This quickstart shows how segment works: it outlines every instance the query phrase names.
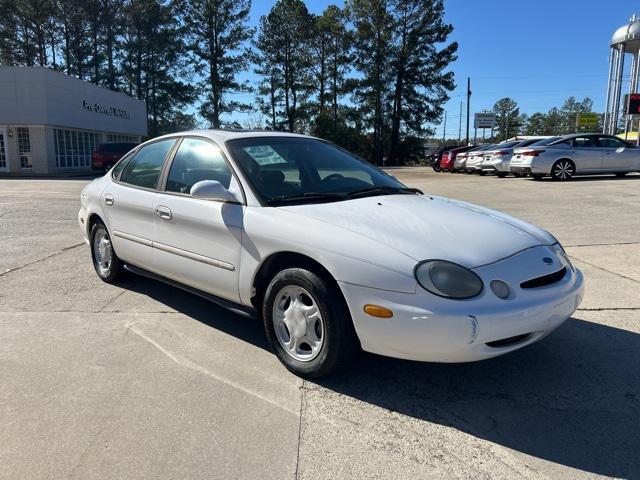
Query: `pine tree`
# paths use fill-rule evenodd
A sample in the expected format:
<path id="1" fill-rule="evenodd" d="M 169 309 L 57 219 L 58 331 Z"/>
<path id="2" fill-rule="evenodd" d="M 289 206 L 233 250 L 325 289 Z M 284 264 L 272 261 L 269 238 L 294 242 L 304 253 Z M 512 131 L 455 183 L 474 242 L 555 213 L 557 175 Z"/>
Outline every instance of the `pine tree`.
<path id="1" fill-rule="evenodd" d="M 269 91 L 273 91 L 272 106 L 276 98 L 282 97 L 283 108 L 277 112 L 283 117 L 287 130 L 291 132 L 304 129 L 304 119 L 302 113 L 311 90 L 310 81 L 311 58 L 310 45 L 313 19 L 302 0 L 278 0 L 269 13 L 261 18 L 257 44 L 261 66 L 255 71 L 268 78 Z M 272 117 L 272 123 L 276 123 Z"/>
<path id="2" fill-rule="evenodd" d="M 383 161 L 385 128 L 387 116 L 385 103 L 390 91 L 391 71 L 390 63 L 391 49 L 391 41 L 393 37 L 393 22 L 389 12 L 387 0 L 348 0 L 347 5 L 351 20 L 355 28 L 354 40 L 355 56 L 354 65 L 361 77 L 355 85 L 355 92 L 354 99 L 367 126 L 372 128 L 373 132 L 372 152 L 370 156 L 375 164 L 381 165 Z"/>
<path id="3" fill-rule="evenodd" d="M 184 20 L 188 34 L 187 39 L 191 58 L 196 71 L 203 79 L 199 84 L 205 92 L 205 98 L 200 108 L 200 114 L 209 121 L 213 128 L 220 128 L 222 124 L 221 115 L 241 110 L 248 111 L 250 106 L 227 98 L 231 95 L 251 91 L 248 82 L 239 80 L 241 73 L 247 69 L 251 59 L 251 52 L 247 44 L 256 30 L 248 27 L 251 0 L 191 0 L 184 3 Z"/>
<path id="4" fill-rule="evenodd" d="M 393 0 L 390 9 L 395 24 L 391 56 L 391 67 L 393 71 L 393 85 L 389 163 L 397 164 L 402 133 L 420 135 L 425 131 L 425 124 L 439 119 L 443 112 L 442 105 L 449 100 L 448 92 L 454 88 L 453 72 L 447 70 L 450 63 L 456 59 L 457 43 L 450 43 L 442 48 L 437 47 L 445 43 L 454 27 L 444 22 L 444 4 L 442 0 Z"/>

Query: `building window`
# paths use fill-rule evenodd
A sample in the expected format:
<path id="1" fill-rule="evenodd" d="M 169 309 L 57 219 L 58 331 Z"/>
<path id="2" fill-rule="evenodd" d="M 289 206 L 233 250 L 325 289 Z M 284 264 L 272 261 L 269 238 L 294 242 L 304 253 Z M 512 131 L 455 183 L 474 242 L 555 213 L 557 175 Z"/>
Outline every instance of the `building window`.
<path id="1" fill-rule="evenodd" d="M 138 137 L 136 136 L 130 135 L 112 134 L 108 134 L 107 137 L 107 142 L 110 143 L 138 143 Z"/>
<path id="2" fill-rule="evenodd" d="M 6 168 L 7 166 L 5 152 L 5 145 L 4 134 L 0 132 L 0 168 Z"/>
<path id="3" fill-rule="evenodd" d="M 31 155 L 30 156 L 31 150 L 29 133 L 29 129 L 25 127 L 17 127 L 18 152 L 20 161 L 21 168 L 26 169 L 32 168 Z"/>
<path id="4" fill-rule="evenodd" d="M 97 133 L 84 131 L 54 129 L 54 137 L 56 161 L 57 168 L 88 168 L 91 164 L 91 154 L 95 149 L 97 142 Z"/>

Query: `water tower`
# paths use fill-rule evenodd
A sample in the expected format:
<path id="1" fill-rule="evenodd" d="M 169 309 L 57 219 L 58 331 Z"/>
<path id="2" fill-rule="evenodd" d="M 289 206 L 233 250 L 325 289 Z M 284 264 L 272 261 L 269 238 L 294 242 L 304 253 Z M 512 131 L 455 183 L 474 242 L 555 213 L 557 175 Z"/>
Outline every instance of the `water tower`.
<path id="1" fill-rule="evenodd" d="M 611 51 L 609 61 L 609 77 L 604 122 L 604 133 L 616 135 L 621 113 L 623 78 L 625 74 L 625 58 L 627 54 L 631 55 L 631 65 L 629 89 L 629 93 L 638 93 L 638 78 L 640 71 L 640 20 L 634 15 L 627 24 L 616 30 L 612 37 L 610 44 Z M 625 132 L 629 131 L 631 117 L 625 117 L 624 122 Z"/>

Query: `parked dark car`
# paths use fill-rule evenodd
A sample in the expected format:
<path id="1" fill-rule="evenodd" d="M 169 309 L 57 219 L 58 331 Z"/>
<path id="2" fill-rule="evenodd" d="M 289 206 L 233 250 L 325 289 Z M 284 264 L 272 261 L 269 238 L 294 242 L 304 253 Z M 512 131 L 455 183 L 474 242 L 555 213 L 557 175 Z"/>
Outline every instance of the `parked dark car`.
<path id="1" fill-rule="evenodd" d="M 98 170 L 107 171 L 128 152 L 137 146 L 137 143 L 125 142 L 116 142 L 112 143 L 106 143 L 98 144 L 92 155 L 91 160 L 92 170 Z"/>
<path id="2" fill-rule="evenodd" d="M 475 148 L 475 145 L 467 145 L 469 146 L 464 146 L 452 148 L 444 152 L 440 161 L 440 167 L 442 171 L 447 171 L 451 173 L 455 173 L 454 164 L 457 155 Z"/>

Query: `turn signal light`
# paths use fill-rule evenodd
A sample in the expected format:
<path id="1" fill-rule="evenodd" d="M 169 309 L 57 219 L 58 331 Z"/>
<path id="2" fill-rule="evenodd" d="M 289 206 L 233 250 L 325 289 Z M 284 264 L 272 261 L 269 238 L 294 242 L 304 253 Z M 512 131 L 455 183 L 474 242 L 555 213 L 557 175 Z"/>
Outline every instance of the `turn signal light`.
<path id="1" fill-rule="evenodd" d="M 380 318 L 389 318 L 393 317 L 393 312 L 386 308 L 381 306 L 370 304 L 366 304 L 364 307 L 364 312 L 372 316 Z"/>

